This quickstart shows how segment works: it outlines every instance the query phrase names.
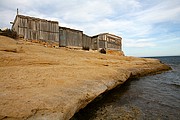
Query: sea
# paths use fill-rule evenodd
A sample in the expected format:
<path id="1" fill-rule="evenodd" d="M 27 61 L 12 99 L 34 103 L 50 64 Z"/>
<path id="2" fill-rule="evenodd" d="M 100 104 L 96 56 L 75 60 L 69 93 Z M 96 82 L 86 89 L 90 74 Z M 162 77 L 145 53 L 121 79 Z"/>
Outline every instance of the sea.
<path id="1" fill-rule="evenodd" d="M 161 73 L 162 74 L 151 75 L 139 78 L 131 79 L 127 80 L 124 84 L 119 86 L 116 88 L 101 95 L 83 109 L 82 109 L 71 118 L 71 120 L 180 120 L 180 56 L 170 56 L 166 57 L 152 57 L 161 60 L 161 62 L 166 64 L 170 66 L 172 70 Z"/>

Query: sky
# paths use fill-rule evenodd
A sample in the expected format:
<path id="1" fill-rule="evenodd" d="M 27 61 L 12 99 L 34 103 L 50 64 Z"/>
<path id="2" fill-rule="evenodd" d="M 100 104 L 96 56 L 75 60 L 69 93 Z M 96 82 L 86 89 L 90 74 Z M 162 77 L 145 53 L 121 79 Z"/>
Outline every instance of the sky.
<path id="1" fill-rule="evenodd" d="M 123 50 L 126 56 L 132 56 L 142 57 L 153 56 L 167 56 L 180 55 L 180 0 L 0 0 L 0 28 L 11 28 L 10 22 L 13 21 L 16 15 L 16 9 L 19 8 L 19 14 L 51 20 L 59 21 L 60 26 L 68 27 L 84 31 L 84 33 L 91 36 L 96 35 L 100 33 L 109 33 L 117 35 L 122 37 Z"/>

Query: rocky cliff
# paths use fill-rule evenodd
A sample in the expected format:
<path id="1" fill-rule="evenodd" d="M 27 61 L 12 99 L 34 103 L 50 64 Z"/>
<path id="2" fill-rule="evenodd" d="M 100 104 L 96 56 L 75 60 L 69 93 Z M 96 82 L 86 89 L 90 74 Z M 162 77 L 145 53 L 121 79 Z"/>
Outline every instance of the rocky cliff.
<path id="1" fill-rule="evenodd" d="M 66 120 L 70 119 L 73 115 L 102 93 L 111 89 L 112 89 L 118 85 L 123 83 L 130 77 L 136 77 L 159 72 L 170 69 L 167 65 L 162 64 L 159 60 L 121 56 L 108 54 L 102 54 L 94 52 L 66 49 L 68 48 L 48 48 L 41 45 L 41 44 L 29 42 L 22 40 L 16 41 L 13 39 L 2 36 L 0 36 L 0 119 L 18 119 L 42 120 L 40 119 Z"/>

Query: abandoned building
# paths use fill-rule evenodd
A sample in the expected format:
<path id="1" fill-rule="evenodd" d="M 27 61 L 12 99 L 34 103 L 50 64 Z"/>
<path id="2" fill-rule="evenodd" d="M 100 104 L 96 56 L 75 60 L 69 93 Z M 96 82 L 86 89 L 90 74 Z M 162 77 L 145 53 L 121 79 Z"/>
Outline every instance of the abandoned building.
<path id="1" fill-rule="evenodd" d="M 17 34 L 25 39 L 32 40 L 40 40 L 48 42 L 58 42 L 59 40 L 59 26 L 57 21 L 53 21 L 42 19 L 32 17 L 21 15 L 16 15 L 16 17 L 13 23 L 12 29 L 17 32 Z"/>
<path id="2" fill-rule="evenodd" d="M 83 31 L 78 30 L 65 27 L 59 27 L 59 46 L 62 47 L 68 47 L 66 46 L 71 47 L 77 47 L 81 48 L 85 50 L 88 50 L 93 48 L 92 44 L 91 40 L 92 41 L 91 37 L 85 34 L 83 34 Z"/>
<path id="3" fill-rule="evenodd" d="M 32 40 L 39 40 L 51 43 L 58 43 L 60 47 L 78 47 L 85 50 L 98 50 L 102 49 L 113 50 L 122 51 L 122 46 L 121 41 L 122 43 L 122 38 L 118 36 L 112 34 L 106 33 L 99 34 L 95 36 L 89 36 L 83 33 L 83 31 L 59 26 L 58 22 L 56 21 L 52 21 L 38 18 L 21 15 L 19 15 L 17 14 L 12 26 L 12 29 L 17 32 L 17 34 L 25 39 Z"/>
<path id="4" fill-rule="evenodd" d="M 106 33 L 101 34 L 91 37 L 85 34 L 83 34 L 83 31 L 73 29 L 64 27 L 59 27 L 59 46 L 63 47 L 68 46 L 83 47 L 81 48 L 87 50 L 91 49 L 94 50 L 98 50 L 103 48 L 113 50 L 117 50 L 121 51 L 122 50 L 121 46 L 121 42 L 122 38 L 118 36 L 112 34 Z"/>
<path id="5" fill-rule="evenodd" d="M 122 51 L 121 45 L 122 47 L 121 42 L 122 38 L 118 36 L 111 34 L 107 33 L 103 33 L 92 37 L 90 38 L 92 38 L 92 42 L 94 45 L 94 49 L 97 49 L 98 50 L 103 48 L 111 50 L 117 50 Z"/>

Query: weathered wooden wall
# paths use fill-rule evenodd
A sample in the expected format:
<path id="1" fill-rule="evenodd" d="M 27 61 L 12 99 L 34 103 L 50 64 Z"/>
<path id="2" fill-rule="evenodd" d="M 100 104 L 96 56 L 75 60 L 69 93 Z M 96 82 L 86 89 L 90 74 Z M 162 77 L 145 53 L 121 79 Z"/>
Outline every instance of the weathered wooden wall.
<path id="1" fill-rule="evenodd" d="M 65 30 L 61 27 L 59 27 L 59 46 L 63 47 L 67 46 L 67 41 L 66 34 L 66 30 Z"/>
<path id="2" fill-rule="evenodd" d="M 92 50 L 98 50 L 99 46 L 98 36 L 93 36 L 92 38 L 91 36 L 92 42 Z"/>
<path id="3" fill-rule="evenodd" d="M 62 46 L 71 46 L 82 47 L 83 36 L 83 32 L 78 30 L 68 28 L 64 27 L 59 27 L 59 39 L 60 37 L 59 41 L 59 45 Z"/>
<path id="4" fill-rule="evenodd" d="M 107 48 L 105 44 L 106 42 L 106 34 L 101 34 L 103 35 L 98 35 L 99 48 Z"/>
<path id="5" fill-rule="evenodd" d="M 16 31 L 19 35 L 24 37 L 24 39 L 36 40 L 40 40 L 48 42 L 59 42 L 59 27 L 58 22 L 54 21 L 50 21 L 42 19 L 26 16 L 21 15 L 17 15 L 15 19 L 14 23 L 12 27 L 12 29 Z"/>
<path id="6" fill-rule="evenodd" d="M 87 50 L 92 49 L 93 46 L 91 37 L 85 34 L 83 34 L 82 46 L 84 50 Z"/>
<path id="7" fill-rule="evenodd" d="M 107 45 L 108 50 L 109 49 L 122 51 L 121 44 L 122 37 L 121 39 L 121 37 L 110 34 L 108 34 L 106 35 Z"/>
<path id="8" fill-rule="evenodd" d="M 92 38 L 92 42 L 94 45 L 94 49 L 97 49 L 98 50 L 103 48 L 115 50 L 122 51 L 121 46 L 121 42 L 122 38 L 108 33 L 103 33 L 105 34 L 100 34 L 96 36 L 93 36 Z"/>

